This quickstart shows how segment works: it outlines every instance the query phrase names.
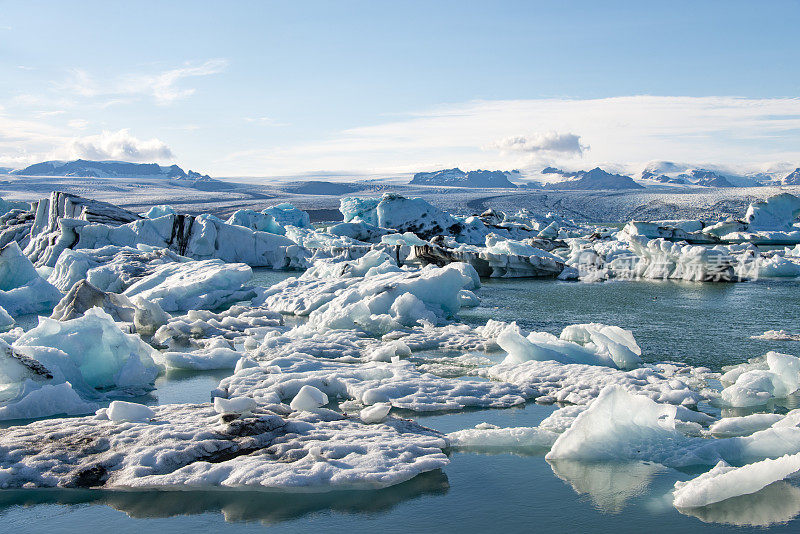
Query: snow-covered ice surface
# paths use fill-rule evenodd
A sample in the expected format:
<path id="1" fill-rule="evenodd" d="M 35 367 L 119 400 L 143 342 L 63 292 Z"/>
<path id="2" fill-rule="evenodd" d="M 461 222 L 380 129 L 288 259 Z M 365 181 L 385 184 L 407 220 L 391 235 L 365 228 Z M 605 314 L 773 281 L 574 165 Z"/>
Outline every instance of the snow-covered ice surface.
<path id="1" fill-rule="evenodd" d="M 794 240 L 794 200 L 786 196 L 745 209 L 766 191 L 634 192 L 626 199 L 595 193 L 591 217 L 564 209 L 569 200 L 577 211 L 589 194 L 559 192 L 546 201 L 532 193 L 493 192 L 499 206 L 516 204 L 508 213 L 483 212 L 484 193 L 447 188 L 399 188 L 409 199 L 367 185 L 341 202 L 345 224 L 317 230 L 302 208 L 332 209 L 341 204 L 334 195 L 310 203 L 279 188 L 234 187 L 216 201 L 208 190 L 183 193 L 216 214 L 186 217 L 180 203 L 152 210 L 127 198 L 125 209 L 57 193 L 38 205 L 31 220 L 15 215 L 3 278 L 11 291 L 36 283 L 35 294 L 52 297 L 36 327 L 28 309 L 13 307 L 0 317 L 0 417 L 6 419 L 0 437 L 0 511 L 13 522 L 26 516 L 8 503 L 103 502 L 139 517 L 128 495 L 163 497 L 151 514 L 191 516 L 167 522 L 195 530 L 193 514 L 222 509 L 227 519 L 252 518 L 307 530 L 311 513 L 329 530 L 377 530 L 389 523 L 429 531 L 429 517 L 452 516 L 453 527 L 514 529 L 522 524 L 557 530 L 572 515 L 604 530 L 645 529 L 654 516 L 674 529 L 703 529 L 697 519 L 724 524 L 796 527 L 800 493 L 792 476 L 800 467 L 799 361 L 795 335 L 800 290 L 793 274 L 800 266 L 798 248 L 763 245 Z M 660 224 L 617 227 L 585 223 L 653 217 L 661 200 L 679 205 Z M 284 512 L 263 509 L 270 497 L 252 490 L 280 491 Z M 621 276 L 624 256 L 636 260 L 628 277 Z M 183 505 L 168 496 L 177 488 L 188 494 Z M 565 216 L 544 212 L 537 203 L 550 203 Z M 745 284 L 715 284 L 720 273 Z M 32 231 L 27 243 L 16 229 L 27 223 Z M 742 219 L 714 224 L 714 213 Z M 261 267 L 306 270 L 267 274 Z M 548 273 L 551 279 L 516 279 Z M 341 506 L 353 515 L 329 514 Z M 580 261 L 590 256 L 591 275 Z"/>

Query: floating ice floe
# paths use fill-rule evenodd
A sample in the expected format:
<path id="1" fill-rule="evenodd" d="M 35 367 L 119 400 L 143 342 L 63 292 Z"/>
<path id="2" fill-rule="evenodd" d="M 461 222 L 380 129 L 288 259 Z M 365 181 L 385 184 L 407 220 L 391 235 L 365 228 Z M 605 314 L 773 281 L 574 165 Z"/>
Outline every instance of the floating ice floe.
<path id="1" fill-rule="evenodd" d="M 169 312 L 182 310 L 205 309 L 214 309 L 252 298 L 256 294 L 249 288 L 242 287 L 252 278 L 252 270 L 247 264 L 227 263 L 217 260 L 203 260 L 183 263 L 169 263 L 156 267 L 153 273 L 135 282 L 124 290 L 123 294 L 128 297 L 139 297 L 157 304 L 165 311 Z"/>
<path id="2" fill-rule="evenodd" d="M 537 427 L 520 427 L 502 428 L 482 422 L 474 428 L 448 433 L 447 437 L 453 448 L 465 450 L 488 451 L 497 451 L 548 450 L 556 440 L 558 436 L 555 432 Z"/>
<path id="3" fill-rule="evenodd" d="M 731 437 L 752 435 L 755 432 L 766 429 L 785 417 L 779 414 L 763 413 L 758 413 L 745 416 L 737 417 L 729 417 L 720 419 L 709 426 L 709 430 L 714 437 Z"/>
<path id="4" fill-rule="evenodd" d="M 547 455 L 547 460 L 600 461 L 645 461 L 656 462 L 669 467 L 682 467 L 714 465 L 721 460 L 734 465 L 742 465 L 800 452 L 800 415 L 791 413 L 764 429 L 747 436 L 710 439 L 703 437 L 703 424 L 707 424 L 709 416 L 674 405 L 657 403 L 645 396 L 632 394 L 619 387 L 607 387 L 585 410 L 578 414 L 573 423 L 560 435 Z"/>
<path id="5" fill-rule="evenodd" d="M 615 326 L 610 326 L 593 323 L 566 326 L 558 338 L 551 334 L 543 332 L 532 332 L 525 338 L 516 323 L 512 323 L 497 334 L 496 339 L 499 346 L 509 354 L 505 362 L 512 364 L 533 360 L 545 361 L 550 360 L 566 363 L 578 363 L 592 365 L 602 365 L 624 369 L 636 368 L 641 362 L 641 351 L 631 332 Z"/>
<path id="6" fill-rule="evenodd" d="M 421 473 L 442 468 L 449 463 L 442 451 L 448 443 L 441 435 L 409 421 L 390 419 L 381 424 L 368 424 L 327 411 L 322 413 L 302 412 L 289 413 L 280 405 L 252 408 L 252 414 L 226 420 L 209 404 L 186 404 L 153 407 L 153 424 L 110 421 L 107 409 L 92 417 L 42 421 L 5 430 L 0 438 L 0 488 L 49 487 L 105 488 L 240 487 L 326 491 L 337 489 L 372 489 L 386 487 L 406 481 Z M 79 447 L 76 443 L 97 443 L 103 446 Z"/>
<path id="7" fill-rule="evenodd" d="M 277 331 L 283 324 L 283 318 L 280 314 L 262 307 L 255 307 L 240 305 L 235 305 L 224 311 L 216 312 L 205 310 L 189 310 L 186 315 L 172 317 L 156 331 L 152 339 L 153 345 L 174 350 L 201 348 L 208 348 L 208 342 L 220 338 L 232 342 L 242 338 L 254 349 L 267 333 Z"/>
<path id="8" fill-rule="evenodd" d="M 255 231 L 261 231 L 281 235 L 285 234 L 286 230 L 281 224 L 277 223 L 273 216 L 263 212 L 259 212 L 249 209 L 240 209 L 235 212 L 226 220 L 226 224 L 242 226 Z"/>
<path id="9" fill-rule="evenodd" d="M 774 397 L 782 398 L 800 389 L 800 358 L 771 351 L 762 358 L 752 360 L 748 363 L 729 369 L 721 378 L 722 383 L 728 385 L 721 393 L 721 402 L 728 406 L 737 407 L 755 406 L 764 404 Z"/>
<path id="10" fill-rule="evenodd" d="M 139 248 L 108 246 L 92 250 L 66 250 L 62 253 L 49 278 L 55 286 L 66 291 L 84 279 L 100 290 L 107 292 L 120 293 L 129 298 L 139 297 L 158 305 L 165 312 L 195 309 L 214 309 L 252 298 L 255 294 L 251 288 L 243 286 L 252 279 L 252 269 L 245 264 L 227 263 L 220 260 L 189 260 L 166 249 L 156 249 L 139 245 Z"/>
<path id="11" fill-rule="evenodd" d="M 763 333 L 763 334 L 751 336 L 751 339 L 758 339 L 780 341 L 800 341 L 800 334 L 794 334 L 781 329 L 782 330 L 769 330 Z"/>
<path id="12" fill-rule="evenodd" d="M 676 489 L 674 493 L 674 505 L 678 508 L 693 508 L 705 506 L 739 496 L 754 493 L 775 482 L 784 479 L 800 470 L 800 454 L 792 454 L 773 459 L 767 459 L 740 467 L 732 467 L 723 462 L 718 463 L 713 469 L 689 481 L 676 483 Z"/>
<path id="13" fill-rule="evenodd" d="M 491 382 L 475 380 L 444 378 L 421 372 L 410 362 L 400 361 L 392 363 L 368 362 L 357 365 L 313 358 L 299 354 L 291 357 L 276 358 L 262 363 L 260 367 L 243 369 L 230 377 L 223 379 L 215 395 L 229 398 L 238 396 L 267 397 L 271 398 L 275 395 L 282 400 L 293 399 L 304 386 L 312 386 L 323 392 L 328 398 L 367 404 L 390 401 L 395 408 L 421 412 L 455 410 L 471 407 L 508 407 L 522 404 L 534 396 L 534 390 L 501 382 Z"/>
<path id="14" fill-rule="evenodd" d="M 447 266 L 442 268 L 431 267 L 415 270 L 402 270 L 388 265 L 385 269 L 367 271 L 370 275 L 347 277 L 315 278 L 313 273 L 286 280 L 267 289 L 253 302 L 279 312 L 309 317 L 306 327 L 310 329 L 360 329 L 377 334 L 383 334 L 400 328 L 426 323 L 436 323 L 457 314 L 461 306 L 460 290 L 475 283 L 472 276 L 465 275 L 461 268 Z"/>
<path id="15" fill-rule="evenodd" d="M 574 404 L 587 404 L 596 398 L 606 386 L 618 386 L 634 394 L 641 395 L 659 402 L 681 405 L 694 405 L 708 397 L 695 387 L 705 379 L 718 376 L 700 368 L 670 364 L 647 365 L 630 371 L 625 371 L 603 366 L 582 364 L 563 364 L 553 360 L 544 361 L 530 360 L 521 363 L 507 362 L 478 370 L 477 375 L 518 385 L 536 390 L 535 398 L 540 402 L 566 402 Z"/>

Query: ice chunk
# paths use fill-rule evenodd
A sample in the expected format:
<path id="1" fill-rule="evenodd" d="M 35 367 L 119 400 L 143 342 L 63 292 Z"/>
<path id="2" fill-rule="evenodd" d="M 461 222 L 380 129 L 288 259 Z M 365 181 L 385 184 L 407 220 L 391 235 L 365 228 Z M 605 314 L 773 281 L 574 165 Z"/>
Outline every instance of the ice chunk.
<path id="1" fill-rule="evenodd" d="M 379 199 L 366 199 L 350 197 L 340 199 L 340 209 L 346 222 L 362 222 L 375 226 L 393 229 L 400 233 L 411 232 L 426 240 L 438 235 L 447 235 L 456 237 L 457 241 L 474 244 L 481 244 L 488 233 L 486 226 L 479 220 L 468 221 L 459 219 L 419 198 L 409 199 L 393 193 L 386 193 Z"/>
<path id="2" fill-rule="evenodd" d="M 62 296 L 58 290 L 39 275 L 30 261 L 22 252 L 16 242 L 13 241 L 0 249 L 0 306 L 11 316 L 44 312 L 49 312 Z"/>
<path id="3" fill-rule="evenodd" d="M 238 397 L 227 399 L 215 396 L 213 405 L 216 412 L 222 415 L 241 415 L 250 413 L 255 409 L 257 405 L 254 399 L 247 397 Z"/>
<path id="4" fill-rule="evenodd" d="M 737 468 L 729 466 L 723 462 L 718 463 L 712 470 L 687 482 L 677 482 L 674 494 L 674 505 L 678 508 L 691 508 L 704 506 L 725 500 L 734 497 L 754 493 L 772 483 L 783 479 L 800 470 L 800 454 L 793 454 L 774 459 L 767 459 Z"/>
<path id="5" fill-rule="evenodd" d="M 487 451 L 548 450 L 559 436 L 552 431 L 536 427 L 521 427 L 501 428 L 483 423 L 472 429 L 468 429 L 446 434 L 452 447 L 463 449 Z"/>
<path id="6" fill-rule="evenodd" d="M 777 230 L 781 231 L 790 230 L 800 214 L 800 199 L 795 196 L 788 193 L 781 193 L 781 194 L 773 196 L 764 201 L 755 202 L 749 205 L 745 218 L 748 223 L 748 230 L 752 231 L 763 230 Z"/>
<path id="7" fill-rule="evenodd" d="M 385 402 L 376 403 L 360 411 L 360 418 L 365 423 L 380 423 L 387 417 L 392 407 L 391 403 Z"/>
<path id="8" fill-rule="evenodd" d="M 261 213 L 271 216 L 279 224 L 285 226 L 294 226 L 300 228 L 312 228 L 310 221 L 310 217 L 308 213 L 299 209 L 288 203 L 284 203 L 264 209 Z"/>
<path id="9" fill-rule="evenodd" d="M 629 369 L 637 367 L 641 362 L 641 350 L 633 336 L 632 332 L 616 326 L 611 326 L 595 323 L 588 324 L 578 324 L 565 327 L 560 335 L 560 339 L 577 343 L 587 348 L 591 348 L 602 354 L 608 354 L 618 368 L 623 369 Z"/>
<path id="10" fill-rule="evenodd" d="M 129 300 L 135 305 L 134 323 L 137 333 L 144 335 L 152 335 L 162 326 L 168 323 L 171 318 L 157 303 L 152 302 L 138 295 Z"/>
<path id="11" fill-rule="evenodd" d="M 784 418 L 784 416 L 777 414 L 751 414 L 751 415 L 739 417 L 731 417 L 720 419 L 709 426 L 710 432 L 717 437 L 723 437 L 746 436 L 770 427 L 775 423 Z"/>
<path id="12" fill-rule="evenodd" d="M 560 338 L 544 332 L 532 332 L 525 338 L 516 323 L 512 323 L 497 334 L 497 342 L 509 355 L 505 363 L 520 363 L 530 360 L 553 360 L 564 363 L 578 363 L 616 367 L 622 369 L 637 367 L 641 362 L 640 356 L 641 350 L 632 336 L 631 332 L 614 326 L 608 326 L 594 323 L 568 326 L 562 332 Z"/>
<path id="13" fill-rule="evenodd" d="M 328 402 L 328 398 L 326 394 L 315 387 L 310 385 L 304 385 L 300 389 L 291 402 L 290 406 L 293 410 L 304 411 L 313 411 L 327 404 Z"/>
<path id="14" fill-rule="evenodd" d="M 616 460 L 661 457 L 667 450 L 680 447 L 683 441 L 688 440 L 675 431 L 676 406 L 666 404 L 657 404 L 645 396 L 632 395 L 620 387 L 612 386 L 604 389 L 593 403 L 575 419 L 574 423 L 556 440 L 546 458 L 550 460 L 566 459 L 588 461 L 611 461 Z"/>
<path id="15" fill-rule="evenodd" d="M 249 289 L 242 286 L 252 278 L 252 269 L 245 264 L 225 263 L 219 260 L 205 260 L 182 263 L 169 263 L 156 267 L 153 273 L 128 287 L 123 294 L 129 297 L 139 296 L 157 304 L 165 311 L 200 309 L 215 309 L 238 301 L 247 300 L 256 295 Z"/>
<path id="16" fill-rule="evenodd" d="M 0 307 L 0 332 L 6 332 L 14 327 L 15 321 L 11 316 L 4 308 Z"/>
<path id="17" fill-rule="evenodd" d="M 149 219 L 153 219 L 167 215 L 177 215 L 176 210 L 172 206 L 166 205 L 157 205 L 151 207 L 143 216 Z"/>
<path id="18" fill-rule="evenodd" d="M 731 370 L 722 377 L 723 382 L 734 379 L 734 383 L 724 389 L 721 394 L 722 401 L 729 406 L 738 407 L 761 405 L 775 397 L 784 397 L 800 389 L 800 358 L 772 351 L 765 356 L 767 369 L 752 369 L 752 364 L 744 364 L 745 367 L 740 369 L 750 369 L 739 373 L 738 370 Z"/>
<path id="19" fill-rule="evenodd" d="M 251 368 L 255 368 L 259 367 L 259 363 L 254 360 L 243 355 L 237 362 L 235 366 L 234 373 L 238 373 L 240 370 Z"/>
<path id="20" fill-rule="evenodd" d="M 391 362 L 394 357 L 407 357 L 411 356 L 411 351 L 406 344 L 400 341 L 396 341 L 384 344 L 370 354 L 369 359 L 373 361 Z"/>
<path id="21" fill-rule="evenodd" d="M 428 242 L 418 237 L 412 232 L 406 232 L 404 233 L 394 233 L 382 236 L 380 242 L 384 244 L 396 246 L 404 245 L 411 246 L 423 246 L 429 244 Z"/>
<path id="22" fill-rule="evenodd" d="M 109 245 L 132 247 L 143 245 L 158 248 L 168 248 L 177 253 L 197 260 L 218 259 L 228 262 L 242 262 L 254 266 L 262 266 L 278 269 L 306 267 L 309 253 L 292 240 L 282 236 L 226 223 L 215 217 L 207 214 L 197 216 L 168 214 L 154 219 L 142 218 L 114 206 L 104 204 L 103 209 L 108 215 L 103 217 L 85 216 L 86 210 L 81 211 L 81 219 L 64 217 L 62 194 L 55 192 L 48 203 L 40 202 L 35 222 L 31 231 L 31 240 L 26 249 L 26 254 L 39 266 L 54 266 L 64 250 L 71 249 L 96 249 Z M 94 202 L 71 196 L 67 203 L 81 202 Z"/>
<path id="23" fill-rule="evenodd" d="M 99 308 L 92 308 L 81 317 L 65 321 L 57 321 L 40 316 L 38 326 L 25 333 L 15 342 L 14 347 L 22 351 L 26 351 L 51 371 L 59 371 L 63 380 L 67 380 L 79 389 L 110 388 L 127 388 L 135 390 L 150 389 L 159 370 L 153 359 L 155 351 L 137 335 L 123 333 L 114 322 L 112 317 Z M 41 348 L 59 349 L 55 352 L 45 350 Z"/>
<path id="24" fill-rule="evenodd" d="M 112 422 L 145 422 L 149 421 L 155 417 L 155 412 L 147 406 L 141 404 L 122 401 L 112 401 L 105 413 Z"/>
<path id="25" fill-rule="evenodd" d="M 88 310 L 95 307 L 101 308 L 112 317 L 115 321 L 133 323 L 136 307 L 128 298 L 123 295 L 101 291 L 86 280 L 80 280 L 74 285 L 54 308 L 51 318 L 62 321 L 73 319 L 81 316 Z"/>
<path id="26" fill-rule="evenodd" d="M 251 209 L 241 209 L 233 213 L 226 222 L 226 224 L 242 226 L 255 231 L 261 231 L 279 235 L 283 235 L 287 232 L 284 227 L 276 221 L 272 215 L 262 212 L 257 212 Z"/>
<path id="27" fill-rule="evenodd" d="M 459 298 L 461 307 L 464 308 L 476 307 L 480 305 L 480 298 L 476 294 L 471 291 L 466 289 L 462 289 L 459 293 Z"/>
<path id="28" fill-rule="evenodd" d="M 365 390 L 362 394 L 360 399 L 363 404 L 368 406 L 380 403 L 388 403 L 390 399 L 389 395 L 377 388 Z"/>
<path id="29" fill-rule="evenodd" d="M 27 387 L 23 386 L 23 393 L 17 399 L 0 406 L 0 420 L 27 419 L 46 417 L 57 415 L 75 415 L 91 413 L 99 407 L 96 403 L 83 400 L 67 381 L 56 385 L 47 383 L 35 387 L 29 380 Z"/>
<path id="30" fill-rule="evenodd" d="M 205 370 L 224 369 L 231 369 L 235 367 L 242 356 L 242 353 L 227 347 L 217 347 L 206 349 L 199 349 L 192 352 L 180 352 L 170 351 L 162 353 L 160 357 L 168 368 L 177 369 Z"/>

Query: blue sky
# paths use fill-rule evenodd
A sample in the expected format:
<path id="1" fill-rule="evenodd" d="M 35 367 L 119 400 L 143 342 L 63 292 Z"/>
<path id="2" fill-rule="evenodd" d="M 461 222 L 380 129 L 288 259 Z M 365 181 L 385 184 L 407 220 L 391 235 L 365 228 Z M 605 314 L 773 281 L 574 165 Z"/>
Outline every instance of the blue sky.
<path id="1" fill-rule="evenodd" d="M 218 176 L 266 176 L 323 172 L 382 174 L 446 166 L 511 168 L 551 164 L 579 167 L 600 163 L 632 164 L 659 159 L 751 166 L 800 165 L 800 50 L 796 36 L 800 21 L 800 2 L 463 2 L 71 2 L 1 1 L 0 16 L 0 165 L 19 166 L 44 159 L 86 157 L 172 162 Z"/>

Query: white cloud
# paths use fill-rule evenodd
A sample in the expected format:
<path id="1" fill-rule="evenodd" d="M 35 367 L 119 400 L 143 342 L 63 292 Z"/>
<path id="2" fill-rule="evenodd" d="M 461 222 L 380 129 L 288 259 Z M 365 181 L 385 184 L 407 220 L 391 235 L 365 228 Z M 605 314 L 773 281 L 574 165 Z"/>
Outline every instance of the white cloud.
<path id="1" fill-rule="evenodd" d="M 158 139 L 142 140 L 132 136 L 126 128 L 115 132 L 104 131 L 100 134 L 76 138 L 67 141 L 64 146 L 54 151 L 54 159 L 65 159 L 118 160 L 136 162 L 156 162 L 170 161 L 174 159 L 174 155 L 170 148 L 162 141 Z"/>
<path id="2" fill-rule="evenodd" d="M 531 165 L 533 157 L 539 162 L 584 167 L 611 162 L 630 164 L 658 159 L 747 165 L 771 161 L 800 161 L 800 98 L 682 97 L 644 95 L 596 99 L 544 99 L 465 102 L 410 114 L 406 118 L 377 125 L 348 129 L 328 139 L 264 149 L 243 150 L 217 161 L 218 173 L 289 174 L 319 171 L 363 172 L 372 173 L 408 172 L 426 168 L 515 168 Z M 591 151 L 569 151 L 485 150 L 503 140 L 532 130 L 542 132 L 567 132 L 580 138 L 578 143 L 591 146 Z M 543 137 L 527 135 L 521 143 L 507 142 L 524 148 L 569 147 L 571 143 L 548 142 L 546 133 Z"/>
<path id="3" fill-rule="evenodd" d="M 102 82 L 83 69 L 71 69 L 68 80 L 56 86 L 84 98 L 106 97 L 114 104 L 127 97 L 151 97 L 157 104 L 166 105 L 188 97 L 195 93 L 196 89 L 191 87 L 182 87 L 181 82 L 187 78 L 209 76 L 224 71 L 228 64 L 227 59 L 217 58 L 198 63 L 188 62 L 179 67 L 153 73 L 131 73 Z"/>
<path id="4" fill-rule="evenodd" d="M 570 133 L 563 134 L 554 131 L 545 133 L 538 133 L 526 136 L 515 136 L 507 137 L 489 144 L 486 148 L 499 150 L 503 153 L 521 152 L 526 153 L 572 154 L 581 156 L 588 147 L 581 145 L 580 136 Z"/>

